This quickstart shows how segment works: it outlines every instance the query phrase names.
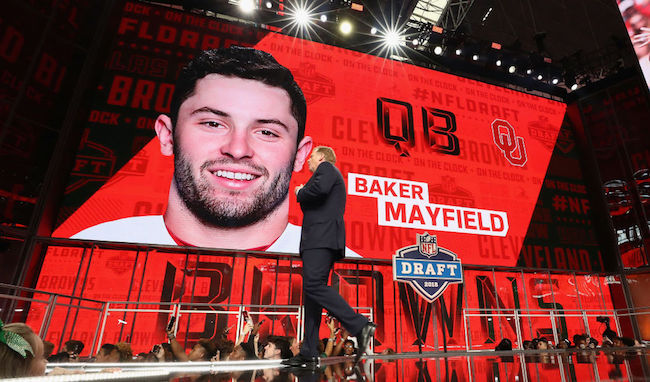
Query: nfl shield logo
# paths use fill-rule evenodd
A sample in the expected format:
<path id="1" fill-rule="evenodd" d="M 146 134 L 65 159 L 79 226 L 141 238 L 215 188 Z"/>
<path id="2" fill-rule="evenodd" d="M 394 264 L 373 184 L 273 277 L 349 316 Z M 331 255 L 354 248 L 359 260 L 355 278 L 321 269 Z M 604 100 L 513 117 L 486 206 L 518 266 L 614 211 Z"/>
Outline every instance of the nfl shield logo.
<path id="1" fill-rule="evenodd" d="M 429 257 L 436 256 L 438 253 L 437 237 L 435 235 L 431 235 L 427 233 L 421 235 L 417 234 L 419 252 L 423 255 Z"/>
<path id="2" fill-rule="evenodd" d="M 429 302 L 435 301 L 447 288 L 451 284 L 463 283 L 462 264 L 457 255 L 448 249 L 438 246 L 436 236 L 425 233 L 417 236 L 417 244 L 399 249 L 393 257 L 393 280 L 400 282 L 408 283 L 422 298 Z"/>

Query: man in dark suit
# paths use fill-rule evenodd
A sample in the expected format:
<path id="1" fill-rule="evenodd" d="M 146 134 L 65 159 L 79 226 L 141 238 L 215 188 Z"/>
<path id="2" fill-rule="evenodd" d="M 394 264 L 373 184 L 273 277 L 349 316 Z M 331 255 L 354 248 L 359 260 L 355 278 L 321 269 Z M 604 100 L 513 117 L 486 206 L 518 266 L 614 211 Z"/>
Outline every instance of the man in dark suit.
<path id="1" fill-rule="evenodd" d="M 346 200 L 346 187 L 341 173 L 334 165 L 336 158 L 333 150 L 328 147 L 320 146 L 315 148 L 307 162 L 313 175 L 305 185 L 297 186 L 295 192 L 304 215 L 301 235 L 300 252 L 303 263 L 303 294 L 305 310 L 304 340 L 300 354 L 283 363 L 293 366 L 306 367 L 318 364 L 318 337 L 323 308 L 329 311 L 343 326 L 350 333 L 357 337 L 358 349 L 357 359 L 365 352 L 374 333 L 376 326 L 362 315 L 355 312 L 343 298 L 333 289 L 327 285 L 330 273 L 335 261 L 344 257 L 345 251 L 345 232 L 344 215 Z"/>

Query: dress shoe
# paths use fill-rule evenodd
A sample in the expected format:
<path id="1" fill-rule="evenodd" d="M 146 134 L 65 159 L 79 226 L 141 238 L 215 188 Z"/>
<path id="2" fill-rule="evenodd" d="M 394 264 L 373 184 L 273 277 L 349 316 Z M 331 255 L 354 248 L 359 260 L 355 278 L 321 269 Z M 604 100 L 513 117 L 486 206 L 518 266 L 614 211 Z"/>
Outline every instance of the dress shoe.
<path id="1" fill-rule="evenodd" d="M 295 367 L 310 368 L 314 368 L 318 366 L 319 362 L 318 357 L 311 357 L 303 356 L 301 353 L 293 357 L 282 361 L 281 363 L 288 366 Z"/>
<path id="2" fill-rule="evenodd" d="M 363 354 L 365 354 L 372 339 L 374 335 L 376 329 L 376 325 L 372 322 L 368 322 L 362 329 L 360 333 L 357 336 L 357 342 L 358 350 L 356 358 L 357 362 Z"/>

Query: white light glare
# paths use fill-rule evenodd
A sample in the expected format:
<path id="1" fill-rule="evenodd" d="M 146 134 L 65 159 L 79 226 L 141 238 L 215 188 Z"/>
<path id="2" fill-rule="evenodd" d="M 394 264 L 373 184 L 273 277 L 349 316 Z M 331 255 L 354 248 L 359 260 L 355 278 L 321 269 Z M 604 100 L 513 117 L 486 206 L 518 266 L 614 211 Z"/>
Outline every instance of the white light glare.
<path id="1" fill-rule="evenodd" d="M 578 85 L 577 84 L 573 84 L 570 89 L 573 91 L 575 91 L 578 87 Z"/>
<path id="2" fill-rule="evenodd" d="M 509 67 L 508 72 L 510 73 L 514 73 L 516 71 L 516 67 L 513 65 Z"/>
<path id="3" fill-rule="evenodd" d="M 540 73 L 537 77 L 538 80 L 542 80 L 543 78 L 543 77 Z"/>
<path id="4" fill-rule="evenodd" d="M 345 35 L 347 35 L 351 33 L 353 28 L 351 23 L 350 22 L 346 20 L 341 23 L 339 28 L 341 32 Z"/>
<path id="5" fill-rule="evenodd" d="M 389 46 L 390 47 L 396 47 L 399 45 L 401 38 L 398 32 L 392 30 L 388 30 L 384 36 L 384 38 L 385 44 Z"/>
<path id="6" fill-rule="evenodd" d="M 239 2 L 239 6 L 241 10 L 245 13 L 251 13 L 255 8 L 255 4 L 253 0 L 240 0 Z"/>
<path id="7" fill-rule="evenodd" d="M 310 20 L 310 16 L 311 16 L 307 10 L 303 8 L 297 8 L 293 16 L 295 20 L 298 24 L 302 26 L 306 26 L 309 22 Z"/>
<path id="8" fill-rule="evenodd" d="M 377 33 L 377 28 L 373 27 L 372 27 L 370 31 L 371 34 L 374 35 Z"/>
<path id="9" fill-rule="evenodd" d="M 326 22 L 327 20 L 327 15 L 324 15 L 324 14 L 320 16 L 320 21 L 322 22 Z"/>
<path id="10" fill-rule="evenodd" d="M 552 80 L 552 82 L 555 86 L 556 85 L 559 83 L 559 79 L 555 78 Z"/>
<path id="11" fill-rule="evenodd" d="M 268 7 L 269 9 L 272 8 L 272 3 L 271 1 L 267 1 L 265 4 L 267 9 Z"/>
<path id="12" fill-rule="evenodd" d="M 456 49 L 455 53 L 457 54 L 455 55 L 460 55 L 462 54 L 462 50 L 460 49 Z"/>
<path id="13" fill-rule="evenodd" d="M 478 61 L 479 57 L 477 54 L 474 54 L 472 57 L 472 58 L 474 61 Z"/>
<path id="14" fill-rule="evenodd" d="M 434 49 L 434 53 L 437 55 L 441 55 L 443 50 L 441 46 L 436 46 Z"/>
<path id="15" fill-rule="evenodd" d="M 412 42 L 413 45 L 416 46 L 419 44 L 419 40 L 417 39 L 413 39 Z"/>
<path id="16" fill-rule="evenodd" d="M 529 75 L 532 74 L 532 69 L 529 69 L 525 72 Z"/>
<path id="17" fill-rule="evenodd" d="M 496 66 L 500 67 L 502 64 L 502 62 L 499 58 L 496 62 Z"/>

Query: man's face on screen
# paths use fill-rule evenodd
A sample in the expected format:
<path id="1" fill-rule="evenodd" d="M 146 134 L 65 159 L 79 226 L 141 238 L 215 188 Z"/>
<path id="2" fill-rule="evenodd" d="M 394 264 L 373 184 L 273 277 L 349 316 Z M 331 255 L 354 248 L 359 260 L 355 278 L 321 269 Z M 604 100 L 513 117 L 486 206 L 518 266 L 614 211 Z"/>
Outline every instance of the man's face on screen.
<path id="1" fill-rule="evenodd" d="M 175 182 L 179 195 L 190 211 L 205 223 L 221 227 L 244 227 L 263 219 L 276 209 L 287 197 L 290 179 L 294 166 L 298 125 L 290 110 L 291 101 L 287 92 L 280 88 L 269 86 L 258 81 L 210 74 L 197 82 L 193 95 L 183 102 L 179 110 L 177 123 L 174 127 Z"/>

